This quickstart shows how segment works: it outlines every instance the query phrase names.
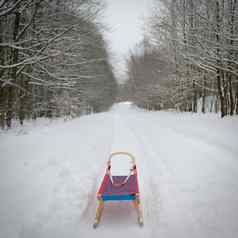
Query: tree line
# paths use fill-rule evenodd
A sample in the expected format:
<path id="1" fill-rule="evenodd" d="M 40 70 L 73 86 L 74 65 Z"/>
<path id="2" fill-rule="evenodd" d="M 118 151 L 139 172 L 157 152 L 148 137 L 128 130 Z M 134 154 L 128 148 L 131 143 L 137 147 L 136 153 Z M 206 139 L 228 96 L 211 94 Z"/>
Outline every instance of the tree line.
<path id="1" fill-rule="evenodd" d="M 39 117 L 48 117 L 79 116 L 86 113 L 107 110 L 113 102 L 117 87 L 112 68 L 109 62 L 109 57 L 106 43 L 103 38 L 102 32 L 104 27 L 98 20 L 104 8 L 102 1 L 94 0 L 0 0 L 0 124 L 2 128 L 11 127 L 13 119 L 18 119 L 22 125 L 25 119 L 35 119 Z"/>
<path id="2" fill-rule="evenodd" d="M 150 109 L 158 109 L 175 108 L 182 111 L 190 111 L 197 112 L 199 107 L 202 112 L 211 111 L 221 112 L 222 117 L 229 115 L 238 114 L 238 0 L 154 0 L 154 8 L 152 16 L 146 23 L 145 39 L 132 51 L 127 62 L 128 76 L 128 80 L 125 86 L 132 96 L 132 100 L 140 106 Z"/>

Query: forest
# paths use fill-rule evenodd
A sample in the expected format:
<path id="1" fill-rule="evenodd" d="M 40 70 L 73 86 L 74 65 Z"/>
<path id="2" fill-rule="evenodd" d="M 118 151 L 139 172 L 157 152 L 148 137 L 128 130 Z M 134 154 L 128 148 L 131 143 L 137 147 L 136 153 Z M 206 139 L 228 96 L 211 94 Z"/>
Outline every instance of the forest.
<path id="1" fill-rule="evenodd" d="M 126 62 L 127 82 L 119 87 L 119 97 L 117 81 L 110 58 L 110 51 L 104 36 L 107 27 L 101 21 L 106 6 L 104 1 L 94 0 L 0 0 L 0 128 L 10 128 L 14 119 L 23 124 L 24 120 L 42 117 L 59 117 L 72 118 L 86 114 L 108 110 L 115 101 L 127 100 L 133 102 L 140 107 L 150 110 L 160 110 L 170 109 L 182 111 L 203 112 L 213 112 L 220 113 L 221 117 L 238 114 L 238 4 L 236 0 L 154 0 L 153 8 L 149 18 L 144 21 L 144 39 L 135 46 L 130 52 Z"/>
<path id="2" fill-rule="evenodd" d="M 35 119 L 39 117 L 74 117 L 93 112 L 107 110 L 113 102 L 116 93 L 116 82 L 109 59 L 107 45 L 103 37 L 104 26 L 98 20 L 105 7 L 102 1 L 94 0 L 0 0 L 0 127 L 5 128 L 10 128 L 13 120 L 18 120 L 22 125 L 25 119 Z"/>
<path id="3" fill-rule="evenodd" d="M 0 238 L 222 238 L 238 238 L 238 45 L 238 0 L 0 0 Z"/>
<path id="4" fill-rule="evenodd" d="M 132 50 L 127 60 L 128 81 L 122 88 L 127 92 L 128 100 L 134 101 L 138 106 L 152 110 L 169 109 L 176 109 L 181 111 L 204 112 L 220 112 L 222 116 L 238 114 L 238 0 L 154 0 L 154 9 L 149 20 L 145 21 L 145 33 L 144 40 Z"/>

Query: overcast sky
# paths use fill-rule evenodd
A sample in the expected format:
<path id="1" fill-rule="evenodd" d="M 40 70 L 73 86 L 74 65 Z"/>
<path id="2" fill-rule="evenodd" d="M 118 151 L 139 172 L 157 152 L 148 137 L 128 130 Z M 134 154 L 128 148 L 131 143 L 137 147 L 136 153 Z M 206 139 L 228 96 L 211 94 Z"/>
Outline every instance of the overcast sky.
<path id="1" fill-rule="evenodd" d="M 112 52 L 114 56 L 112 61 L 116 69 L 117 74 L 121 74 L 125 69 L 125 59 L 131 49 L 139 42 L 143 39 L 143 19 L 149 15 L 152 3 L 153 0 L 105 0 L 107 4 L 107 8 L 105 14 L 105 23 L 110 26 L 111 30 L 106 33 L 106 38 L 109 43 Z"/>

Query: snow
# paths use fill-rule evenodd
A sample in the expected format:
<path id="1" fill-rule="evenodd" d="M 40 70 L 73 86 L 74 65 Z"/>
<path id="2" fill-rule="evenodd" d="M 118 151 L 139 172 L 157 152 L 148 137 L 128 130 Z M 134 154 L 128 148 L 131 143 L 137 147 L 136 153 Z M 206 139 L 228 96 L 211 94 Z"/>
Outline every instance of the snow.
<path id="1" fill-rule="evenodd" d="M 111 159 L 111 169 L 110 169 L 112 177 L 113 176 L 123 176 L 128 175 L 132 172 L 129 170 L 132 169 L 133 164 L 131 160 L 127 155 L 119 154 L 118 155 L 114 155 Z"/>
<path id="2" fill-rule="evenodd" d="M 176 237 L 200 237 L 233 238 L 238 236 L 238 145 L 238 117 L 230 117 L 221 120 L 217 114 L 202 115 L 189 113 L 167 112 L 147 112 L 134 107 L 129 103 L 115 105 L 109 112 L 87 116 L 69 121 L 30 123 L 22 129 L 16 128 L 8 132 L 0 132 L 0 238 L 25 238 L 106 237 L 161 237 L 165 238 Z M 130 204 L 123 202 L 106 203 L 101 223 L 96 230 L 92 229 L 96 206 L 96 192 L 104 174 L 107 160 L 110 153 L 117 151 L 128 151 L 136 157 L 145 224 L 141 229 L 136 222 L 136 213 Z"/>

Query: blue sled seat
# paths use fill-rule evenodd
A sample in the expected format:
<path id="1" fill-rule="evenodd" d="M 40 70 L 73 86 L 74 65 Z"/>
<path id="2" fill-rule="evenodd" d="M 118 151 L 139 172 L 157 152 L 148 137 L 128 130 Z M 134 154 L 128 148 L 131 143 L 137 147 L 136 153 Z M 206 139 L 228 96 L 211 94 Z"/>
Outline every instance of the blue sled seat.
<path id="1" fill-rule="evenodd" d="M 136 195 L 134 194 L 127 194 L 123 195 L 102 195 L 102 200 L 105 201 L 131 201 L 136 199 Z"/>

